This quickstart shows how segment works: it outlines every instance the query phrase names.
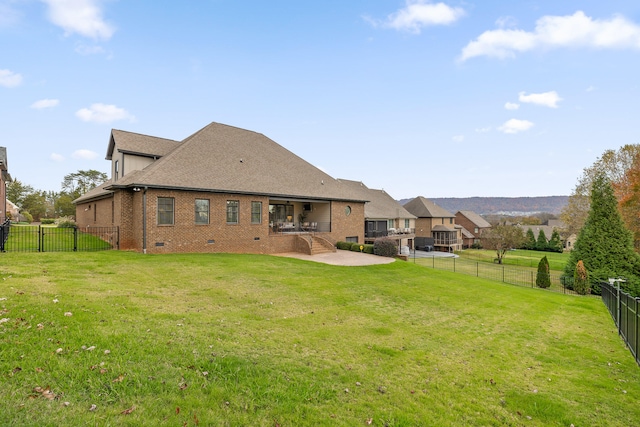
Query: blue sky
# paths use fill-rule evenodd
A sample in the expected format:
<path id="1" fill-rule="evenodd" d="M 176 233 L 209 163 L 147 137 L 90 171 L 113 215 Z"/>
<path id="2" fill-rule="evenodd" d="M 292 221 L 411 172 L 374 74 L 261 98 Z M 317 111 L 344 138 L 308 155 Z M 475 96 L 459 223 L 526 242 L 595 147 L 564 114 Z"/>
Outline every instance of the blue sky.
<path id="1" fill-rule="evenodd" d="M 569 195 L 582 171 L 606 150 L 639 142 L 640 1 L 527 1 L 327 0 L 322 2 L 201 0 L 170 1 L 78 0 L 0 0 L 0 146 L 6 146 L 11 176 L 38 189 L 59 191 L 64 175 L 85 168 L 107 172 L 110 164 L 104 160 L 111 128 L 181 140 L 213 121 L 260 132 L 335 177 L 359 180 L 371 188 L 383 188 L 396 199 L 415 197 L 532 196 Z"/>

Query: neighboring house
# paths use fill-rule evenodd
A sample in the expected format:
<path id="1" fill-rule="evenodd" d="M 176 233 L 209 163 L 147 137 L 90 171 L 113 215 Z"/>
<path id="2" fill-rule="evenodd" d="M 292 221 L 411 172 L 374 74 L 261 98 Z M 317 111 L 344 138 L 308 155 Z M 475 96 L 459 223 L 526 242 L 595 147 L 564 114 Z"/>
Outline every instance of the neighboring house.
<path id="1" fill-rule="evenodd" d="M 491 224 L 488 222 L 478 214 L 472 211 L 468 211 L 458 211 L 455 215 L 456 224 L 463 227 L 463 247 L 468 248 L 475 243 L 481 243 L 481 234 L 483 231 L 491 228 Z"/>
<path id="2" fill-rule="evenodd" d="M 413 247 L 413 240 L 415 236 L 415 226 L 416 216 L 409 212 L 393 198 L 383 190 L 371 189 L 361 182 L 342 179 L 338 180 L 348 185 L 355 191 L 359 193 L 362 198 L 369 201 L 365 203 L 364 210 L 364 234 L 366 243 L 373 243 L 377 237 L 387 237 L 397 241 L 400 247 L 404 246 Z"/>
<path id="3" fill-rule="evenodd" d="M 572 250 L 573 246 L 574 246 L 578 236 L 574 233 L 569 235 L 565 231 L 567 227 L 565 223 L 561 220 L 557 219 L 548 219 L 548 225 L 559 232 L 563 243 L 564 250 Z M 548 238 L 552 237 L 549 234 Z"/>
<path id="4" fill-rule="evenodd" d="M 18 206 L 14 204 L 11 200 L 6 199 L 6 207 L 7 217 L 11 218 L 12 222 L 17 222 L 22 221 L 24 220 L 21 214 L 20 215 L 20 210 Z"/>
<path id="5" fill-rule="evenodd" d="M 517 224 L 523 231 L 525 235 L 530 228 L 533 232 L 534 236 L 537 240 L 540 231 L 543 231 L 547 240 L 548 241 L 552 236 L 554 229 L 558 232 L 561 237 L 562 242 L 564 250 L 571 250 L 577 238 L 576 234 L 573 234 L 565 238 L 564 235 L 563 230 L 565 226 L 561 220 L 549 220 L 547 225 L 535 225 Z"/>
<path id="6" fill-rule="evenodd" d="M 8 172 L 7 156 L 7 152 L 5 147 L 0 147 L 0 223 L 4 222 L 7 218 L 7 204 L 6 187 L 7 183 L 11 181 L 11 178 Z"/>
<path id="7" fill-rule="evenodd" d="M 340 240 L 364 241 L 364 205 L 367 200 L 347 185 L 333 178 L 263 135 L 255 132 L 217 123 L 212 123 L 180 142 L 117 130 L 111 132 L 106 159 L 111 161 L 111 180 L 76 199 L 76 220 L 79 226 L 119 226 L 119 248 L 149 253 L 192 252 L 274 253 L 293 252 L 315 253 L 324 248 L 335 251 L 333 244 Z"/>
<path id="8" fill-rule="evenodd" d="M 404 204 L 404 208 L 409 212 L 417 217 L 416 222 L 415 233 L 416 237 L 434 238 L 434 250 L 450 252 L 462 249 L 462 227 L 456 224 L 456 217 L 448 211 L 426 198 L 420 196 L 411 200 Z"/>

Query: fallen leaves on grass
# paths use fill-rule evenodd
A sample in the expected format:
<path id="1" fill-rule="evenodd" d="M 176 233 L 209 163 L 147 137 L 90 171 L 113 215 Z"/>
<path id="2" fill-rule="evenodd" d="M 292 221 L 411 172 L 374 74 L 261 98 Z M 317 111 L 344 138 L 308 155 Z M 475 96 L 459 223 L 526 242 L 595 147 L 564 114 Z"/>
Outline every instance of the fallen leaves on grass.
<path id="1" fill-rule="evenodd" d="M 120 375 L 116 378 L 113 380 L 111 381 L 115 383 L 116 382 L 122 382 L 124 379 L 124 375 L 120 374 L 122 375 Z"/>
<path id="2" fill-rule="evenodd" d="M 89 409 L 89 411 L 93 411 L 92 412 L 97 410 L 97 405 L 94 404 L 93 403 Z"/>
<path id="3" fill-rule="evenodd" d="M 38 394 L 34 396 L 30 396 L 30 397 L 35 398 L 40 396 L 48 400 L 53 400 L 57 398 L 59 396 L 52 392 L 49 386 L 47 386 L 44 388 L 38 386 L 33 388 L 33 391 Z"/>
<path id="4" fill-rule="evenodd" d="M 132 406 L 132 407 L 125 410 L 120 413 L 123 415 L 128 415 L 132 413 L 135 409 L 135 406 Z"/>
<path id="5" fill-rule="evenodd" d="M 72 315 L 72 312 L 66 312 L 65 311 L 64 316 L 69 317 L 73 316 Z"/>

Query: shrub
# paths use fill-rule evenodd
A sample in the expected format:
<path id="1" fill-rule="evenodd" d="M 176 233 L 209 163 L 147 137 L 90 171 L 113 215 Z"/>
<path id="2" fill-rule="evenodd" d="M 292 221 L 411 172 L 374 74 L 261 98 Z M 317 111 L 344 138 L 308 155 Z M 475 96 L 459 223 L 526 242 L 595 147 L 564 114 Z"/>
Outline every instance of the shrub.
<path id="1" fill-rule="evenodd" d="M 541 288 L 549 288 L 551 285 L 549 270 L 549 265 L 548 260 L 546 256 L 545 256 L 539 261 L 536 279 L 536 285 Z"/>
<path id="2" fill-rule="evenodd" d="M 56 224 L 58 228 L 72 228 L 76 226 L 76 224 L 72 217 L 61 217 L 57 219 L 56 218 L 55 224 Z"/>
<path id="3" fill-rule="evenodd" d="M 345 250 L 349 250 L 351 247 L 351 242 L 338 241 L 336 244 L 337 249 Z"/>
<path id="4" fill-rule="evenodd" d="M 369 254 L 374 254 L 374 245 L 372 244 L 365 244 L 364 247 L 363 252 Z"/>
<path id="5" fill-rule="evenodd" d="M 585 295 L 590 293 L 590 287 L 588 273 L 587 269 L 586 269 L 582 260 L 579 260 L 576 266 L 574 274 L 574 281 L 573 286 L 575 292 L 581 295 Z"/>
<path id="6" fill-rule="evenodd" d="M 350 249 L 350 251 L 358 252 L 362 252 L 361 251 L 360 247 L 363 246 L 361 243 L 352 243 Z"/>
<path id="7" fill-rule="evenodd" d="M 41 223 L 46 225 L 47 224 L 54 224 L 55 220 L 56 219 L 50 218 L 42 218 L 41 221 Z"/>
<path id="8" fill-rule="evenodd" d="M 22 211 L 21 214 L 26 222 L 31 223 L 33 222 L 33 216 L 27 211 Z"/>
<path id="9" fill-rule="evenodd" d="M 375 240 L 374 245 L 374 254 L 376 255 L 388 257 L 394 257 L 398 254 L 398 250 L 396 241 L 386 238 L 380 238 Z"/>
<path id="10" fill-rule="evenodd" d="M 472 249 L 482 249 L 482 244 L 480 242 L 476 242 L 474 243 L 469 247 Z"/>

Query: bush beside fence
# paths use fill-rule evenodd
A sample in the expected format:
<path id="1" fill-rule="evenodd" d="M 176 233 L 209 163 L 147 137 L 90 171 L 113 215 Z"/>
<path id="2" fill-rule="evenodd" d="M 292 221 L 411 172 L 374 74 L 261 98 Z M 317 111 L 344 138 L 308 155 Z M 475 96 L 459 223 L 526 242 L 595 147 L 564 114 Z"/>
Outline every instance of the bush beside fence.
<path id="1" fill-rule="evenodd" d="M 449 257 L 427 257 L 417 259 L 415 262 L 427 267 L 470 275 L 520 286 L 532 287 L 536 287 L 537 270 L 533 269 L 521 268 L 511 266 L 492 264 L 484 262 L 477 262 L 463 258 Z M 575 292 L 569 289 L 564 285 L 561 272 L 556 273 L 550 272 L 549 277 L 551 284 L 549 290 L 569 294 L 575 294 Z"/>

